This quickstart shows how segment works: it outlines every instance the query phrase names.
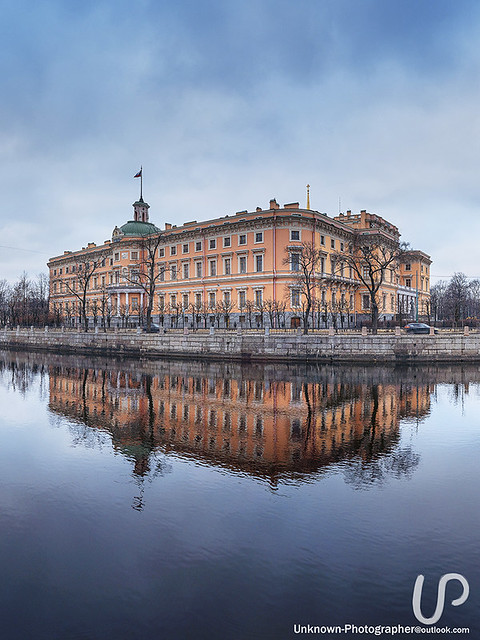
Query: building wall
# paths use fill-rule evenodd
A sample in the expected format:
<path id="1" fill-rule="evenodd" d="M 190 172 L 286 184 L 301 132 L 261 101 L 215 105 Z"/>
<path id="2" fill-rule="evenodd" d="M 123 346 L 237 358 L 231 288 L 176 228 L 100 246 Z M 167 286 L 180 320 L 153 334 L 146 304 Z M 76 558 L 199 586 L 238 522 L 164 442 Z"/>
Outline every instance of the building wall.
<path id="1" fill-rule="evenodd" d="M 272 199 L 267 210 L 246 211 L 202 222 L 191 222 L 178 227 L 165 223 L 156 260 L 163 277 L 157 281 L 153 313 L 156 320 L 169 326 L 224 325 L 228 321 L 230 325 L 257 326 L 262 319 L 266 325 L 270 324 L 266 307 L 274 302 L 285 307 L 274 319 L 274 326 L 295 326 L 301 318 L 301 301 L 293 292 L 299 288 L 288 257 L 306 242 L 313 242 L 323 255 L 323 270 L 317 274 L 317 289 L 315 293 L 316 323 L 322 326 L 336 322 L 351 324 L 368 317 L 369 311 L 365 297 L 366 289 L 348 266 L 333 273 L 332 256 L 339 262 L 354 234 L 378 231 L 388 240 L 399 241 L 398 229 L 380 217 L 363 211 L 359 215 L 346 214 L 331 218 L 319 212 L 300 208 L 298 202 L 281 207 Z M 112 238 L 100 246 L 90 243 L 79 251 L 66 253 L 49 260 L 51 310 L 68 325 L 79 321 L 79 266 L 87 260 L 100 259 L 101 265 L 92 277 L 87 293 L 90 317 L 115 325 L 142 322 L 147 295 L 135 280 L 135 271 L 141 272 L 143 259 L 141 238 L 121 235 L 116 228 Z M 380 316 L 389 321 L 400 311 L 399 286 L 419 300 L 422 312 L 429 299 L 429 257 L 421 252 L 412 252 L 410 266 L 421 287 L 407 287 L 408 275 L 404 265 L 396 272 L 389 273 L 379 292 Z M 221 310 L 212 303 L 227 302 Z M 72 285 L 76 279 L 77 283 L 76 296 Z M 413 317 L 410 303 L 407 317 Z"/>

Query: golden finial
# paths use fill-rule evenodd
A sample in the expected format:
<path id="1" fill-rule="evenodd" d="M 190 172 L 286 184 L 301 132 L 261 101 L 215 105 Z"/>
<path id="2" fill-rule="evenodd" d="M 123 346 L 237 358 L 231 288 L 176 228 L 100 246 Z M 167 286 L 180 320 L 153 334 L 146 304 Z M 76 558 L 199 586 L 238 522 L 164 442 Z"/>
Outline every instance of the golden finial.
<path id="1" fill-rule="evenodd" d="M 307 189 L 307 207 L 306 205 L 307 210 L 310 210 L 310 196 L 309 192 L 310 186 L 308 183 L 306 187 Z"/>

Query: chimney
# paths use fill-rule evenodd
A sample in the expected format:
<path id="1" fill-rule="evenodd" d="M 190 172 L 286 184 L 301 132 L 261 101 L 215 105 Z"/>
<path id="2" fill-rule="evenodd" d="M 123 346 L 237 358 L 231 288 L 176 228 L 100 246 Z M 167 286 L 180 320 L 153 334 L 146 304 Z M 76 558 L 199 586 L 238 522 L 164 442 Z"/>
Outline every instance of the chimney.
<path id="1" fill-rule="evenodd" d="M 270 210 L 274 209 L 278 209 L 280 208 L 275 198 L 274 198 L 270 200 L 269 206 Z"/>
<path id="2" fill-rule="evenodd" d="M 167 230 L 172 228 L 172 227 L 171 223 L 165 223 L 165 229 Z"/>

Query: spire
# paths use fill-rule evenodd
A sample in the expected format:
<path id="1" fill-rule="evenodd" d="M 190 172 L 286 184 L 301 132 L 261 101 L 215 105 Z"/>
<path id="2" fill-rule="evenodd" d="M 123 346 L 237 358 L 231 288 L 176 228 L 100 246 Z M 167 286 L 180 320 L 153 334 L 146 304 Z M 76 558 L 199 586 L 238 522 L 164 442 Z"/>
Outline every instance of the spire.
<path id="1" fill-rule="evenodd" d="M 142 202 L 143 202 L 143 168 L 141 165 L 140 171 L 135 174 L 134 178 L 136 178 L 140 177 L 140 197 L 139 201 Z"/>
<path id="2" fill-rule="evenodd" d="M 135 174 L 134 178 L 140 178 L 140 197 L 138 201 L 133 204 L 134 210 L 134 220 L 141 222 L 149 222 L 149 215 L 148 213 L 149 205 L 143 201 L 143 167 L 141 166 L 140 170 Z"/>
<path id="3" fill-rule="evenodd" d="M 310 196 L 309 192 L 310 186 L 308 183 L 306 187 L 307 189 L 307 204 L 306 206 L 307 210 L 310 210 Z"/>

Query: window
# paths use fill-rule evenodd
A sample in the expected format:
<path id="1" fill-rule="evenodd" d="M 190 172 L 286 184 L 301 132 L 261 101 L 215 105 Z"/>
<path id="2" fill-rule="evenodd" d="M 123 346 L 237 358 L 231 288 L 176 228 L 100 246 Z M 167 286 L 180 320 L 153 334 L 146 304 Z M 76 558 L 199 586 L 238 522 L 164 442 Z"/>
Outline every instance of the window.
<path id="1" fill-rule="evenodd" d="M 173 309 L 176 305 L 176 294 L 171 294 L 170 297 L 170 304 Z"/>
<path id="2" fill-rule="evenodd" d="M 291 292 L 291 306 L 294 307 L 299 307 L 300 305 L 300 291 L 294 288 Z"/>
<path id="3" fill-rule="evenodd" d="M 335 249 L 335 239 L 333 238 L 331 238 L 331 248 L 334 249 Z"/>
<path id="4" fill-rule="evenodd" d="M 246 291 L 239 291 L 238 296 L 238 304 L 240 309 L 243 309 L 246 305 Z"/>
<path id="5" fill-rule="evenodd" d="M 189 263 L 184 263 L 183 266 L 183 279 L 189 279 Z"/>
<path id="6" fill-rule="evenodd" d="M 263 241 L 263 232 L 256 232 L 255 235 L 255 243 L 262 243 Z"/>
<path id="7" fill-rule="evenodd" d="M 225 258 L 224 263 L 224 274 L 226 275 L 230 275 L 231 273 L 231 259 L 229 258 Z"/>
<path id="8" fill-rule="evenodd" d="M 209 249 L 215 249 L 216 247 L 216 239 L 210 239 L 209 242 Z"/>
<path id="9" fill-rule="evenodd" d="M 184 254 L 189 252 L 189 243 L 186 243 L 182 245 L 182 253 L 184 253 Z"/>
<path id="10" fill-rule="evenodd" d="M 209 263 L 209 275 L 212 276 L 216 276 L 217 274 L 216 265 L 216 261 L 214 260 L 210 260 Z"/>
<path id="11" fill-rule="evenodd" d="M 165 249 L 163 248 L 159 248 L 158 250 L 158 254 L 160 258 L 163 258 L 165 255 Z"/>
<path id="12" fill-rule="evenodd" d="M 343 253 L 344 249 L 344 244 L 342 241 L 340 244 L 340 251 L 342 251 Z"/>
<path id="13" fill-rule="evenodd" d="M 241 245 L 246 245 L 247 243 L 247 235 L 245 234 L 240 234 L 238 237 L 238 244 Z"/>
<path id="14" fill-rule="evenodd" d="M 200 241 L 196 241 L 195 246 L 195 251 L 201 251 L 202 249 L 202 242 Z"/>
<path id="15" fill-rule="evenodd" d="M 261 307 L 263 302 L 263 291 L 261 290 L 256 290 L 255 293 L 255 303 L 257 307 Z"/>
<path id="16" fill-rule="evenodd" d="M 132 310 L 138 310 L 138 298 L 136 297 L 132 297 L 131 302 L 132 306 Z"/>
<path id="17" fill-rule="evenodd" d="M 245 256 L 240 256 L 239 259 L 239 273 L 243 274 L 247 272 L 247 257 Z"/>
<path id="18" fill-rule="evenodd" d="M 171 280 L 176 280 L 177 278 L 177 266 L 175 265 L 171 265 L 170 269 L 171 275 Z"/>
<path id="19" fill-rule="evenodd" d="M 174 245 L 170 247 L 170 254 L 171 256 L 175 256 L 177 253 L 177 249 L 176 245 Z"/>
<path id="20" fill-rule="evenodd" d="M 325 259 L 326 258 L 322 257 L 320 259 L 320 270 L 322 274 L 325 273 Z"/>
<path id="21" fill-rule="evenodd" d="M 66 275 L 69 271 L 69 269 L 68 265 L 65 269 L 65 270 Z"/>
<path id="22" fill-rule="evenodd" d="M 189 304 L 189 298 L 188 294 L 183 294 L 182 299 L 182 305 L 184 310 L 186 310 L 188 308 Z"/>
<path id="23" fill-rule="evenodd" d="M 120 260 L 120 256 L 119 252 L 116 252 L 114 255 L 114 259 L 115 261 L 119 261 Z"/>
<path id="24" fill-rule="evenodd" d="M 158 298 L 158 307 L 159 311 L 163 311 L 165 306 L 165 297 L 164 295 L 160 295 Z"/>
<path id="25" fill-rule="evenodd" d="M 53 271 L 53 275 L 56 276 L 57 275 L 57 271 L 55 268 Z"/>
<path id="26" fill-rule="evenodd" d="M 196 293 L 195 296 L 195 306 L 197 310 L 201 308 L 202 304 L 202 294 L 200 293 Z"/>
<path id="27" fill-rule="evenodd" d="M 226 248 L 230 247 L 231 245 L 231 237 L 229 236 L 223 238 L 223 247 Z"/>
<path id="28" fill-rule="evenodd" d="M 263 270 L 263 255 L 256 255 L 255 258 L 255 262 L 256 272 L 262 272 Z"/>
<path id="29" fill-rule="evenodd" d="M 229 305 L 231 301 L 231 295 L 229 291 L 225 291 L 224 294 L 224 301 L 226 305 Z"/>
<path id="30" fill-rule="evenodd" d="M 131 259 L 134 260 L 138 260 L 138 251 L 132 251 L 131 254 Z"/>
<path id="31" fill-rule="evenodd" d="M 164 282 L 165 280 L 165 268 L 163 264 L 161 265 L 159 265 L 159 278 L 158 278 L 160 282 Z"/>
<path id="32" fill-rule="evenodd" d="M 215 308 L 216 304 L 216 296 L 215 292 L 209 292 L 209 306 L 211 309 Z"/>
<path id="33" fill-rule="evenodd" d="M 367 294 L 363 294 L 362 297 L 362 306 L 363 310 L 369 310 L 370 308 L 370 296 Z"/>
<path id="34" fill-rule="evenodd" d="M 320 237 L 320 243 L 321 245 L 325 246 L 325 237 L 326 236 L 322 235 Z"/>
<path id="35" fill-rule="evenodd" d="M 407 278 L 405 282 L 406 287 L 411 287 L 411 279 L 409 278 Z"/>
<path id="36" fill-rule="evenodd" d="M 298 230 L 291 230 L 290 237 L 291 241 L 299 241 L 300 239 L 300 231 Z"/>
<path id="37" fill-rule="evenodd" d="M 406 263 L 405 265 L 405 269 L 406 271 L 410 271 L 411 269 L 411 263 Z"/>
<path id="38" fill-rule="evenodd" d="M 196 262 L 196 277 L 201 278 L 202 276 L 202 263 L 200 262 Z"/>
<path id="39" fill-rule="evenodd" d="M 291 256 L 291 270 L 294 271 L 299 271 L 300 267 L 300 254 L 298 253 L 291 253 L 290 258 Z"/>

